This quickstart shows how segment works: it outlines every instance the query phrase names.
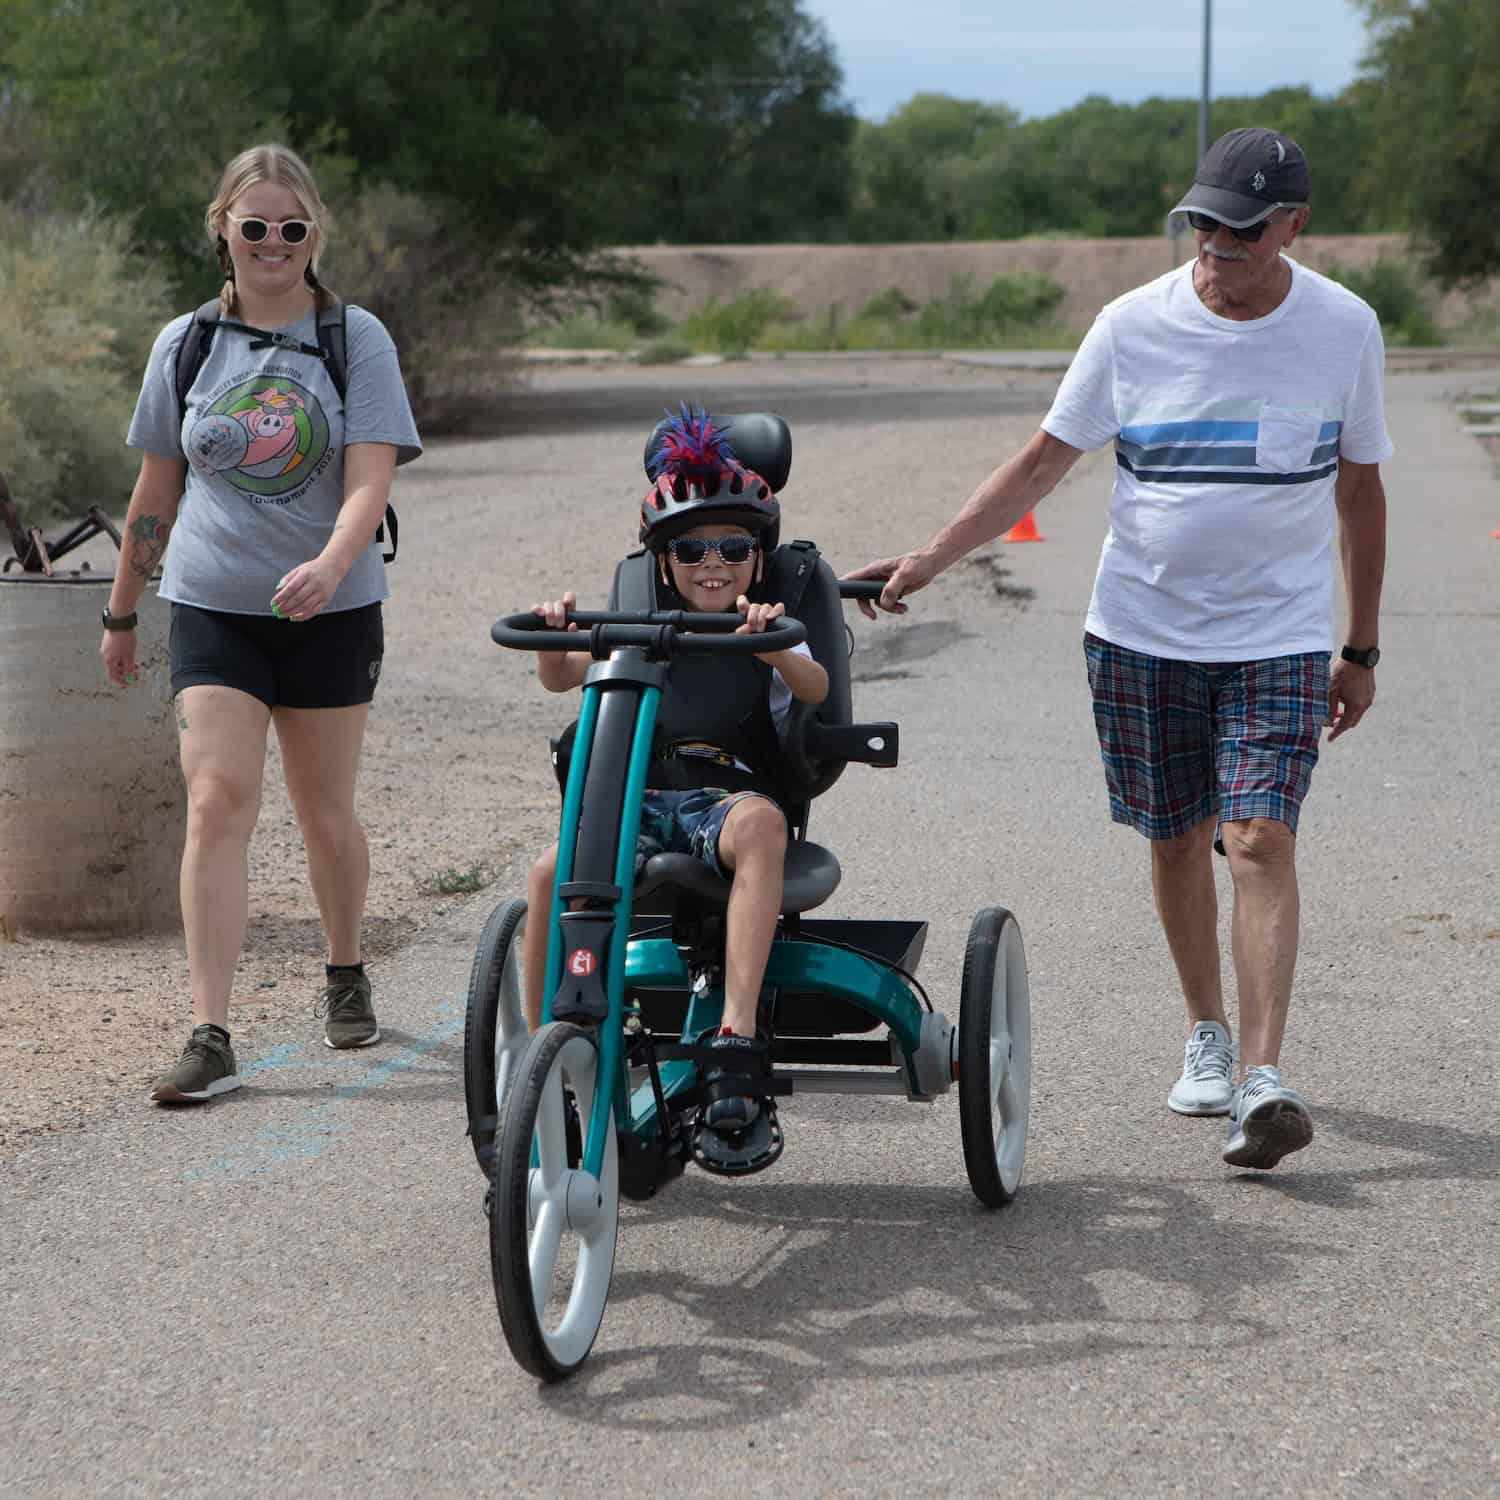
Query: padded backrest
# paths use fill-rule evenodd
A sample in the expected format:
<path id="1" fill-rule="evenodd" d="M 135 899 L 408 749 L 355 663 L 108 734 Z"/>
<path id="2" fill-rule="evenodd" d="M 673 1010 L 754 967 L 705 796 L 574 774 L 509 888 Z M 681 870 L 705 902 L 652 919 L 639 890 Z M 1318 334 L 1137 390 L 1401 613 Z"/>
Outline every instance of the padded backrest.
<path id="1" fill-rule="evenodd" d="M 793 703 L 782 737 L 786 763 L 791 772 L 786 794 L 795 803 L 802 803 L 830 788 L 844 769 L 845 761 L 809 761 L 800 746 L 809 722 L 815 718 L 833 726 L 853 723 L 848 640 L 836 575 L 811 542 L 798 540 L 784 544 L 768 557 L 763 590 L 766 598 L 786 604 L 787 614 L 805 624 L 809 649 L 828 674 L 830 688 L 823 703 L 814 707 Z M 608 609 L 626 611 L 678 608 L 681 602 L 658 597 L 659 580 L 654 557 L 644 550 L 627 555 L 617 566 L 609 596 Z"/>
<path id="2" fill-rule="evenodd" d="M 746 468 L 757 474 L 779 495 L 789 477 L 792 459 L 791 433 L 784 419 L 773 413 L 750 413 L 736 416 L 715 417 L 715 424 L 725 433 L 735 458 Z M 646 472 L 650 478 L 652 461 L 661 445 L 661 436 L 668 419 L 657 424 L 647 439 L 643 459 Z"/>

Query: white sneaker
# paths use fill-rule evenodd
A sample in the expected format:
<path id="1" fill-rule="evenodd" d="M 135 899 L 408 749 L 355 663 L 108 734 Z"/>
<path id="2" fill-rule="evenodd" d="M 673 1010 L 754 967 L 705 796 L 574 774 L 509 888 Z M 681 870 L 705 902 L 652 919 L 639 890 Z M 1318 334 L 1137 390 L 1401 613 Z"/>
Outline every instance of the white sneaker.
<path id="1" fill-rule="evenodd" d="M 1250 1070 L 1233 1096 L 1223 1158 L 1230 1165 L 1260 1169 L 1273 1168 L 1285 1155 L 1308 1146 L 1313 1136 L 1313 1124 L 1305 1100 L 1295 1091 L 1283 1085 L 1278 1068 L 1264 1064 Z"/>
<path id="2" fill-rule="evenodd" d="M 1197 1022 L 1185 1046 L 1183 1073 L 1169 1092 L 1168 1106 L 1179 1114 L 1199 1116 L 1223 1115 L 1230 1111 L 1235 1049 L 1228 1030 L 1216 1021 Z"/>

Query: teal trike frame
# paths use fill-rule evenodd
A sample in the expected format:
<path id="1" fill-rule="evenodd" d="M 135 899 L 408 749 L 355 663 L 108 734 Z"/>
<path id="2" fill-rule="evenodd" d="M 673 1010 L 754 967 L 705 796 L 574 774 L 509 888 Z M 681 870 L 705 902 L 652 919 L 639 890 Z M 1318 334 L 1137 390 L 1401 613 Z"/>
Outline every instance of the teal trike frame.
<path id="1" fill-rule="evenodd" d="M 574 612 L 578 632 L 546 631 L 538 616 L 516 615 L 495 624 L 493 639 L 523 649 L 592 650 L 564 787 L 546 950 L 542 1027 L 528 1038 L 516 1026 L 516 958 L 525 902 L 498 907 L 480 943 L 469 998 L 466 1069 L 471 1135 L 491 1181 L 487 1204 L 497 1304 L 508 1342 L 519 1363 L 546 1380 L 567 1376 L 586 1358 L 603 1317 L 621 1197 L 647 1199 L 688 1164 L 701 1100 L 700 1041 L 714 1034 L 722 1012 L 722 909 L 729 885 L 689 855 L 655 855 L 637 880 L 636 849 L 662 683 L 674 652 L 768 650 L 767 640 L 732 634 L 739 616 Z M 965 1159 L 974 1193 L 989 1207 L 1002 1206 L 1019 1188 L 1029 1108 L 1030 1020 L 1024 954 L 1015 920 L 1000 907 L 983 909 L 971 929 L 958 1027 L 932 1007 L 913 975 L 926 935 L 926 922 L 802 918 L 838 884 L 837 861 L 806 840 L 805 807 L 789 841 L 785 902 L 762 984 L 761 1023 L 770 1037 L 773 1092 L 878 1092 L 931 1101 L 958 1080 Z M 817 752 L 894 765 L 895 725 L 811 726 Z M 577 1258 L 561 1309 L 552 1289 L 563 1237 L 578 1237 Z M 800 622 L 774 621 L 781 650 L 805 637 Z"/>

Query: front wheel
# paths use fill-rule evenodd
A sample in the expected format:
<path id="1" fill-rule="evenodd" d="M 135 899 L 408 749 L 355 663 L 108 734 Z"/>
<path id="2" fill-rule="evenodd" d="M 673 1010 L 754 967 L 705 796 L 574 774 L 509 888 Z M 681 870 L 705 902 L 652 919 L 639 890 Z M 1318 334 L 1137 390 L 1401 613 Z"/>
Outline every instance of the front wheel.
<path id="1" fill-rule="evenodd" d="M 545 1380 L 558 1380 L 574 1372 L 588 1355 L 601 1324 L 612 1276 L 619 1217 L 618 1148 L 611 1109 L 605 1122 L 604 1153 L 598 1177 L 573 1164 L 578 1156 L 568 1148 L 568 1093 L 576 1101 L 581 1142 L 586 1143 L 596 1100 L 599 1055 L 592 1033 L 566 1023 L 549 1023 L 536 1032 L 515 1070 L 494 1154 L 490 1222 L 492 1271 L 501 1323 L 512 1354 L 525 1369 Z"/>
<path id="2" fill-rule="evenodd" d="M 495 906 L 482 932 L 472 967 L 467 1000 L 463 1058 L 468 1131 L 480 1169 L 489 1177 L 495 1140 L 513 1072 L 530 1039 L 524 1011 L 524 972 L 522 958 L 528 904 L 524 898 L 514 898 Z"/>
<path id="3" fill-rule="evenodd" d="M 972 924 L 963 969 L 957 1048 L 960 1115 L 964 1160 L 973 1191 L 987 1207 L 1000 1207 L 1010 1202 L 1020 1187 L 1028 1127 L 1031 1072 L 1031 1038 L 1029 986 L 1020 929 L 1013 915 L 1002 907 L 979 910 Z"/>

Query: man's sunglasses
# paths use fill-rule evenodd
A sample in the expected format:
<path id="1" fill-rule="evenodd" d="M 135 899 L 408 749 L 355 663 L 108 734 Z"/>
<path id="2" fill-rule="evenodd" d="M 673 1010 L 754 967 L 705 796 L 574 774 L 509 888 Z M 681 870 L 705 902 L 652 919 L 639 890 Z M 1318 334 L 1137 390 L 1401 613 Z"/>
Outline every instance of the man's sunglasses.
<path id="1" fill-rule="evenodd" d="M 747 535 L 734 534 L 715 539 L 700 537 L 676 537 L 667 542 L 673 561 L 691 567 L 703 564 L 712 551 L 726 566 L 742 565 L 752 558 L 758 546 L 757 538 Z"/>
<path id="2" fill-rule="evenodd" d="M 1191 227 L 1196 231 L 1214 235 L 1220 228 L 1228 228 L 1231 234 L 1237 241 L 1256 242 L 1261 239 L 1266 228 L 1275 215 L 1275 211 L 1262 220 L 1244 227 L 1235 227 L 1211 216 L 1197 211 L 1188 211 L 1186 217 Z"/>
<path id="3" fill-rule="evenodd" d="M 238 226 L 242 238 L 248 243 L 257 244 L 266 240 L 272 227 L 277 229 L 281 242 L 290 246 L 299 245 L 306 241 L 312 233 L 313 225 L 307 220 L 293 218 L 280 221 L 271 221 L 255 216 L 238 216 L 231 213 L 226 215 L 230 221 Z"/>

